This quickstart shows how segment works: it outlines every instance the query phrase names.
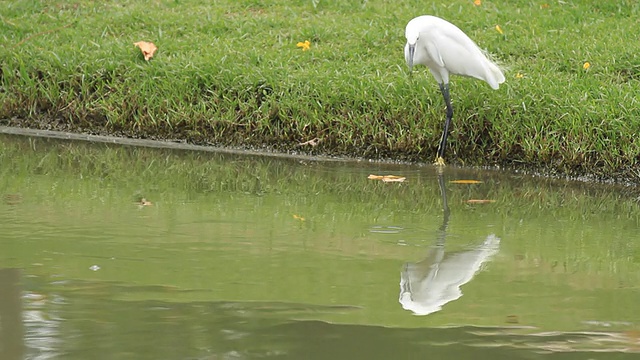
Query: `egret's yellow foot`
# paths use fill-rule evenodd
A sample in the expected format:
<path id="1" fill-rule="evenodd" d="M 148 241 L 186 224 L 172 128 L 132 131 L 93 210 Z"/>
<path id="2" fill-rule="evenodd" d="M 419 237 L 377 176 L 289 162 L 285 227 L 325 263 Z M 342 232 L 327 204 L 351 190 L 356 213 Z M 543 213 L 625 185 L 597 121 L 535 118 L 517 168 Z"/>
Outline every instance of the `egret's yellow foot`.
<path id="1" fill-rule="evenodd" d="M 444 166 L 446 165 L 444 159 L 442 157 L 438 156 L 435 161 L 434 164 L 435 165 L 440 166 Z"/>

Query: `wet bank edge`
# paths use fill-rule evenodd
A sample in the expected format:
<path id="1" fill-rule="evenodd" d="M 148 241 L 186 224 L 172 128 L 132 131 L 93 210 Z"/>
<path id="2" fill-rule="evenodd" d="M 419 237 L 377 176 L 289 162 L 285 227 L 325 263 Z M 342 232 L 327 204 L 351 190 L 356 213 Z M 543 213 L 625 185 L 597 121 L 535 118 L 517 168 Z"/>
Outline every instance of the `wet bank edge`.
<path id="1" fill-rule="evenodd" d="M 178 141 L 143 139 L 106 135 L 97 135 L 60 131 L 4 126 L 0 126 L 0 134 L 47 138 L 76 141 L 82 141 L 113 144 L 129 146 L 136 146 L 156 148 L 165 148 L 178 150 L 210 152 L 242 155 L 265 156 L 306 161 L 347 161 L 378 163 L 408 164 L 422 166 L 436 167 L 429 163 L 420 163 L 392 160 L 378 160 L 353 157 L 340 157 L 324 155 L 311 155 L 295 152 L 280 152 L 265 148 L 258 149 L 225 147 L 192 144 Z M 552 170 L 529 169 L 514 167 L 486 166 L 478 169 L 493 171 L 506 171 L 521 175 L 527 175 L 535 177 L 543 177 L 573 181 L 613 184 L 636 187 L 640 178 L 640 169 L 636 169 L 637 173 L 630 175 L 625 178 L 602 178 L 588 174 L 575 176 L 559 174 Z"/>
<path id="2" fill-rule="evenodd" d="M 261 150 L 234 148 L 227 148 L 212 146 L 190 144 L 183 142 L 164 140 L 138 139 L 114 136 L 76 133 L 61 131 L 0 126 L 0 134 L 25 136 L 77 141 L 83 141 L 131 146 L 136 146 L 156 148 L 162 148 L 191 151 L 199 151 L 220 153 L 242 155 L 265 156 L 280 158 L 296 159 L 310 161 L 347 161 L 352 159 L 343 158 L 316 156 L 292 153 L 273 152 L 266 149 Z"/>

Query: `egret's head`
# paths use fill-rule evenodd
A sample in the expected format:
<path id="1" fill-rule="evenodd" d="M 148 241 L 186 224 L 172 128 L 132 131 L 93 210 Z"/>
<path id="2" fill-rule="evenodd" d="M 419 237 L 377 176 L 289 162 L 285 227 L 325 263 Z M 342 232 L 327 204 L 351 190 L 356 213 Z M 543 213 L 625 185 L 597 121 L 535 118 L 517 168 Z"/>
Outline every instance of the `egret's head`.
<path id="1" fill-rule="evenodd" d="M 414 30 L 411 26 L 407 26 L 405 34 L 407 41 L 405 48 L 405 59 L 407 64 L 409 68 L 409 72 L 411 73 L 413 65 L 416 44 L 418 40 L 420 32 Z"/>

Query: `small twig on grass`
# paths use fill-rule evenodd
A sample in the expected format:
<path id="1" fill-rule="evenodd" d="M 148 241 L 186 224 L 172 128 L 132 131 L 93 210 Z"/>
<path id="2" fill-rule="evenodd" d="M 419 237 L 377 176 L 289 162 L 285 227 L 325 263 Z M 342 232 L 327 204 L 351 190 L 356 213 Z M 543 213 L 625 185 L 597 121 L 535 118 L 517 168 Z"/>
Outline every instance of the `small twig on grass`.
<path id="1" fill-rule="evenodd" d="M 319 138 L 315 138 L 308 141 L 302 143 L 298 143 L 297 146 L 300 146 L 309 145 L 313 147 L 317 146 L 321 140 Z"/>
<path id="2" fill-rule="evenodd" d="M 74 23 L 70 23 L 53 29 L 52 29 L 40 32 L 27 37 L 22 40 L 13 46 L 12 45 L 12 49 L 17 47 L 30 40 L 35 37 L 54 32 L 58 31 L 71 26 Z"/>

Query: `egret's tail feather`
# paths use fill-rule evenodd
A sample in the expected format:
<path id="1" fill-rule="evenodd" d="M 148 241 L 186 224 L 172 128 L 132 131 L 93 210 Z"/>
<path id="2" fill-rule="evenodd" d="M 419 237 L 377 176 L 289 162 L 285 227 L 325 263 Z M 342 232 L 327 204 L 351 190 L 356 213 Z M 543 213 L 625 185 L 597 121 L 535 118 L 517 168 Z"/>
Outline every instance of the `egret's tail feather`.
<path id="1" fill-rule="evenodd" d="M 491 62 L 488 62 L 486 81 L 493 89 L 498 89 L 500 84 L 501 84 L 505 81 L 505 77 L 503 73 L 499 67 L 495 64 Z"/>
<path id="2" fill-rule="evenodd" d="M 498 64 L 492 58 L 490 54 L 483 50 L 483 54 L 485 55 L 486 61 L 485 68 L 486 72 L 485 76 L 485 80 L 494 90 L 499 88 L 499 84 L 504 83 L 505 79 L 504 73 Z"/>

